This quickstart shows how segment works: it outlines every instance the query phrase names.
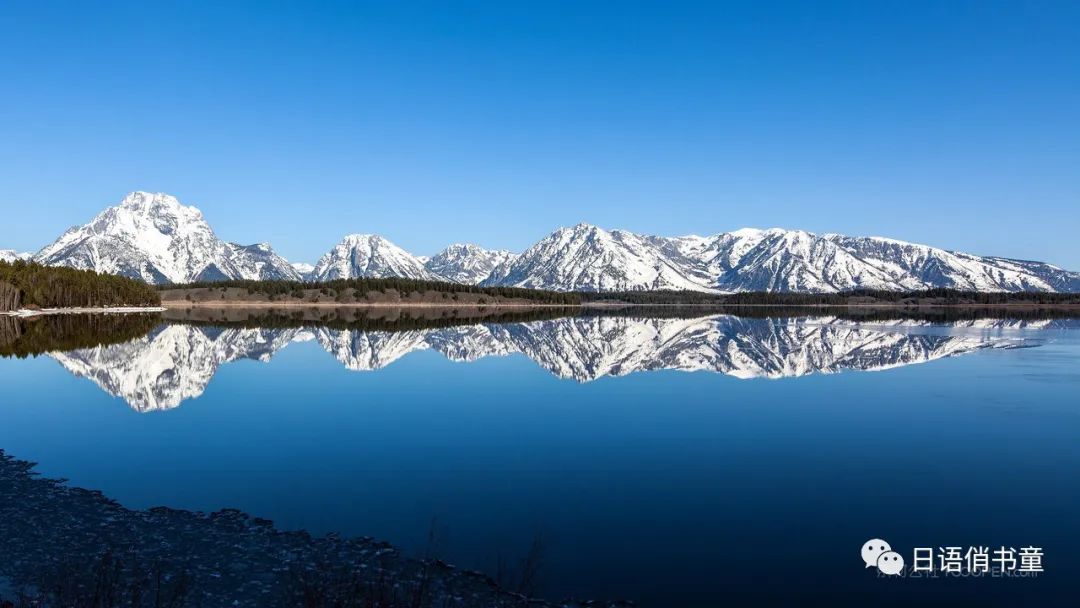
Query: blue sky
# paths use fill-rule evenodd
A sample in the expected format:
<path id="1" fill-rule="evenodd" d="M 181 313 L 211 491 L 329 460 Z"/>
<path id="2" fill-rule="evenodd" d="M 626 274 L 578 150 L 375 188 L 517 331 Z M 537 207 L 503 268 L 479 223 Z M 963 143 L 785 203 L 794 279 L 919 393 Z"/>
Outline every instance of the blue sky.
<path id="1" fill-rule="evenodd" d="M 0 164 L 1 248 L 36 249 L 134 189 L 169 192 L 202 209 L 221 237 L 241 242 L 268 241 L 289 259 L 312 261 L 348 232 L 376 232 L 419 254 L 431 254 L 453 240 L 521 250 L 556 227 L 582 222 L 659 234 L 711 233 L 750 226 L 883 235 L 978 253 L 1040 259 L 1080 270 L 1080 3 L 1070 2 L 500 2 L 47 2 L 10 0 L 0 5 Z"/>

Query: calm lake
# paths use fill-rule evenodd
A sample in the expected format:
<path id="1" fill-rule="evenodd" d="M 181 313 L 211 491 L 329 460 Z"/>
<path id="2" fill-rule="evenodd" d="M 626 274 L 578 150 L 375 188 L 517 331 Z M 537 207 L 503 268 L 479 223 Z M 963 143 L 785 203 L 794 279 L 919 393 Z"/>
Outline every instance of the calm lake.
<path id="1" fill-rule="evenodd" d="M 641 310 L 609 316 L 508 315 L 475 323 L 448 320 L 304 318 L 245 315 L 166 320 L 153 318 L 110 329 L 116 338 L 47 346 L 55 327 L 10 320 L 31 356 L 0 358 L 0 448 L 75 486 L 95 489 L 133 509 L 164 505 L 207 512 L 230 506 L 273 521 L 281 528 L 377 537 L 413 552 L 427 551 L 431 529 L 444 561 L 490 573 L 522 559 L 536 540 L 544 547 L 536 587 L 540 596 L 628 599 L 646 606 L 710 606 L 725 598 L 768 602 L 862 598 L 877 605 L 955 597 L 956 601 L 1024 599 L 1027 604 L 1068 604 L 1080 557 L 1080 322 L 1070 319 L 906 319 L 719 313 L 652 314 Z M 916 547 L 1040 547 L 1044 573 L 1021 577 L 884 577 L 864 565 L 859 548 L 871 538 L 883 538 L 909 562 Z"/>

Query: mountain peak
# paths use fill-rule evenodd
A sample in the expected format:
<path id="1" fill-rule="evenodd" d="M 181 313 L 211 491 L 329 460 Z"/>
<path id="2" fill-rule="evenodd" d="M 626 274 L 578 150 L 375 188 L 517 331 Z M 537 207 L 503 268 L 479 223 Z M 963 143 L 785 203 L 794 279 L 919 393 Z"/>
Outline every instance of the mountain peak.
<path id="1" fill-rule="evenodd" d="M 673 256 L 683 259 L 672 239 L 644 236 L 621 230 L 610 231 L 582 222 L 572 228 L 559 229 L 537 243 L 519 256 L 495 277 L 485 280 L 486 285 L 505 285 L 541 289 L 594 291 L 677 290 L 717 291 L 703 281 L 691 276 L 687 271 L 689 266 L 673 260 Z"/>
<path id="2" fill-rule="evenodd" d="M 161 192 L 155 193 L 143 191 L 134 191 L 127 194 L 115 208 L 144 211 L 157 210 L 181 210 L 201 216 L 201 211 L 196 207 L 182 204 L 177 197 Z"/>
<path id="3" fill-rule="evenodd" d="M 438 276 L 428 271 L 419 259 L 383 237 L 373 234 L 348 234 L 333 249 L 318 260 L 310 276 L 312 280 L 325 281 L 338 279 L 399 277 L 426 280 L 440 280 Z"/>
<path id="4" fill-rule="evenodd" d="M 377 246 L 383 244 L 387 244 L 394 246 L 391 242 L 378 234 L 364 233 L 354 233 L 344 236 L 338 245 L 352 246 L 359 244 L 368 244 L 373 246 Z"/>
<path id="5" fill-rule="evenodd" d="M 455 251 L 459 251 L 472 252 L 482 250 L 482 248 L 477 245 L 470 243 L 452 243 L 442 250 L 439 254 Z"/>
<path id="6" fill-rule="evenodd" d="M 424 261 L 425 268 L 434 274 L 453 282 L 468 284 L 477 284 L 492 277 L 493 272 L 516 257 L 513 253 L 503 250 L 488 250 L 471 243 L 456 243 L 450 245 L 439 253 Z"/>
<path id="7" fill-rule="evenodd" d="M 751 238 L 758 237 L 767 232 L 766 230 L 757 228 L 747 227 L 725 233 L 737 238 Z"/>
<path id="8" fill-rule="evenodd" d="M 179 201 L 175 196 L 162 192 L 136 191 L 132 191 L 125 195 L 119 204 L 123 206 L 141 205 L 147 202 L 159 201 L 179 205 Z"/>
<path id="9" fill-rule="evenodd" d="M 566 230 L 575 233 L 607 232 L 604 229 L 592 224 L 584 222 L 581 222 Z"/>
<path id="10" fill-rule="evenodd" d="M 135 191 L 128 194 L 116 205 L 101 212 L 87 225 L 70 229 L 56 241 L 39 252 L 34 259 L 43 264 L 66 266 L 137 278 L 153 284 L 232 279 L 296 279 L 299 275 L 267 246 L 241 246 L 219 240 L 197 207 L 183 205 L 176 197 L 163 193 Z"/>

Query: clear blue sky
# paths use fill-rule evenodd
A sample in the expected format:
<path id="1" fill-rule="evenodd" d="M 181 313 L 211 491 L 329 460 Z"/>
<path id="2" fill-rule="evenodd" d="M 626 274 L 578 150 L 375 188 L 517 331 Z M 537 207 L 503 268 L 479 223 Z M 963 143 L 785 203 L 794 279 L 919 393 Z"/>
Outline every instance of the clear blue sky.
<path id="1" fill-rule="evenodd" d="M 586 222 L 659 234 L 711 233 L 750 226 L 883 235 L 978 253 L 1041 259 L 1080 270 L 1080 2 L 614 2 L 559 1 L 511 2 L 52 2 L 8 0 L 0 4 L 0 164 L 0 246 L 34 250 L 134 189 L 166 191 L 201 207 L 221 237 L 241 242 L 269 241 L 288 259 L 312 261 L 348 232 L 378 232 L 419 255 L 432 253 L 453 240 L 520 250 L 558 226 Z"/>

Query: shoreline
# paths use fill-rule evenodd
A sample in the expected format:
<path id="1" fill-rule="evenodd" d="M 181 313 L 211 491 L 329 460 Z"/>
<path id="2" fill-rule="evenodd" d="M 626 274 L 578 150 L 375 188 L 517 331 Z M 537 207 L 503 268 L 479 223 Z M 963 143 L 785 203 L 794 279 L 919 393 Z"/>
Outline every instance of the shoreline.
<path id="1" fill-rule="evenodd" d="M 70 485 L 65 481 L 36 475 L 33 463 L 15 458 L 0 448 L 0 535 L 6 551 L 0 553 L 0 580 L 6 579 L 11 590 L 43 590 L 39 599 L 48 600 L 47 593 L 63 584 L 85 595 L 70 599 L 89 599 L 105 585 L 116 594 L 136 589 L 149 596 L 160 594 L 167 604 L 250 607 L 303 605 L 307 596 L 339 597 L 341 605 L 371 605 L 376 599 L 396 605 L 419 606 L 564 608 L 571 606 L 618 608 L 633 606 L 623 601 L 549 601 L 512 592 L 487 574 L 446 563 L 436 556 L 412 557 L 392 544 L 369 537 L 347 537 L 333 533 L 317 536 L 302 530 L 283 530 L 270 521 L 229 507 L 209 513 L 160 506 L 147 509 L 129 509 L 98 491 Z M 99 573 L 108 565 L 111 576 L 103 578 Z M 0 603 L 16 598 L 0 597 Z"/>

